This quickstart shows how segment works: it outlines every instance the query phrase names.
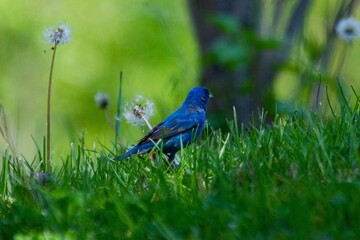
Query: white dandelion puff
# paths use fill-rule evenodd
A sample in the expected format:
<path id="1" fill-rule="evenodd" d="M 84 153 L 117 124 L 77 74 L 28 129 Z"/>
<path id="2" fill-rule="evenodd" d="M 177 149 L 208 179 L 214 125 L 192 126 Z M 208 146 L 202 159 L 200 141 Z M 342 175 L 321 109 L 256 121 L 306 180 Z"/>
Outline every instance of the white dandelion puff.
<path id="1" fill-rule="evenodd" d="M 126 104 L 123 115 L 127 122 L 133 125 L 147 125 L 151 130 L 152 128 L 149 122 L 150 117 L 153 115 L 154 111 L 154 104 L 150 101 L 143 98 L 142 96 L 138 95 L 135 100 L 134 102 Z"/>
<path id="2" fill-rule="evenodd" d="M 347 18 L 346 18 L 339 20 L 339 22 L 337 24 L 335 29 L 339 38 L 345 41 L 350 42 L 354 39 L 360 37 L 360 22 L 357 20 L 351 17 Z"/>
<path id="3" fill-rule="evenodd" d="M 72 32 L 71 28 L 66 24 L 61 22 L 57 24 L 57 25 L 49 27 L 44 30 L 44 37 L 46 41 L 50 44 L 65 44 L 71 41 L 72 33 Z"/>
<path id="4" fill-rule="evenodd" d="M 98 107 L 98 108 L 103 109 L 107 109 L 107 108 L 109 105 L 109 98 L 106 94 L 102 92 L 97 92 L 94 98 L 94 99 Z"/>

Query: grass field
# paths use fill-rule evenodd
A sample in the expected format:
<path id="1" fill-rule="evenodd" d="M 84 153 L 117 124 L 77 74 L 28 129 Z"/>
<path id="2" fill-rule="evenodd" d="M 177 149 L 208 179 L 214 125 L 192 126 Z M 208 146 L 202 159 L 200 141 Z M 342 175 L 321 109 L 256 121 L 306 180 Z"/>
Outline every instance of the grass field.
<path id="1" fill-rule="evenodd" d="M 196 143 L 180 152 L 181 166 L 177 171 L 169 167 L 160 159 L 152 161 L 147 158 L 134 157 L 124 161 L 112 163 L 113 154 L 99 143 L 95 146 L 88 145 L 83 138 L 62 159 L 51 176 L 36 174 L 29 178 L 29 172 L 38 172 L 46 168 L 42 162 L 30 160 L 19 162 L 12 158 L 9 149 L 2 153 L 0 219 L 0 239 L 197 239 L 360 239 L 360 109 L 358 104 L 351 108 L 344 101 L 342 111 L 328 119 L 308 111 L 289 113 L 276 119 L 272 125 L 261 124 L 256 127 L 243 127 L 229 122 L 229 131 L 219 132 L 207 127 L 202 136 Z M 42 151 L 40 146 L 39 157 Z"/>

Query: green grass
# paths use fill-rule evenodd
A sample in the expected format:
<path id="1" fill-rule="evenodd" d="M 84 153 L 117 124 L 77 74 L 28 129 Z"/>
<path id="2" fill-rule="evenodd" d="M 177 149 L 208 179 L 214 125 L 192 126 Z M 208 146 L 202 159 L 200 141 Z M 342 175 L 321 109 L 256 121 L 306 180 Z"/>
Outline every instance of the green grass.
<path id="1" fill-rule="evenodd" d="M 307 111 L 293 113 L 275 120 L 274 124 L 248 128 L 230 123 L 228 132 L 215 131 L 208 127 L 200 140 L 180 153 L 182 164 L 178 172 L 170 168 L 160 160 L 152 161 L 135 157 L 114 164 L 109 161 L 113 156 L 106 148 L 88 148 L 81 137 L 78 147 L 73 148 L 57 167 L 54 176 L 41 185 L 36 176 L 29 179 L 20 163 L 16 163 L 8 151 L 4 151 L 1 172 L 0 234 L 3 239 L 152 239 L 360 239 L 360 107 L 353 108 L 343 107 L 342 113 L 326 120 L 322 117 Z M 28 169 L 35 172 L 43 163 L 28 161 Z"/>

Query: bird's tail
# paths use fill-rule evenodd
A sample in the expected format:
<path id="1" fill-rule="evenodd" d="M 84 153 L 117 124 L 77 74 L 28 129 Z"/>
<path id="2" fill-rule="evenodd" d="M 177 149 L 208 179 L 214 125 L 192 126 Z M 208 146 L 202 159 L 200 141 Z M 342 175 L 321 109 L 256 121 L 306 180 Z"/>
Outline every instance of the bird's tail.
<path id="1" fill-rule="evenodd" d="M 132 148 L 124 154 L 117 157 L 117 160 L 123 160 L 129 157 L 138 153 L 138 147 L 136 146 Z"/>
<path id="2" fill-rule="evenodd" d="M 133 155 L 139 154 L 143 154 L 151 152 L 151 151 L 154 147 L 154 143 L 152 142 L 150 142 L 142 145 L 137 145 L 132 148 L 123 155 L 122 155 L 118 157 L 117 156 L 117 160 L 122 160 L 127 158 Z"/>

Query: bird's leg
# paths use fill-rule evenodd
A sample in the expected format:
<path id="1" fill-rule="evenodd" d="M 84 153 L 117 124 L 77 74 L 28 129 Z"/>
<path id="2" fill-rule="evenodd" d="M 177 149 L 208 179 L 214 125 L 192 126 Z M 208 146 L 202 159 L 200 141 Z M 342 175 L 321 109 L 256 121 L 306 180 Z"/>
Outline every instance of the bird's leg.
<path id="1" fill-rule="evenodd" d="M 179 165 L 176 160 L 174 162 L 174 159 L 176 155 L 176 153 L 169 152 L 171 153 L 166 153 L 164 154 L 168 157 L 167 162 L 170 165 L 176 170 L 179 168 Z"/>
<path id="2" fill-rule="evenodd" d="M 171 164 L 172 167 L 176 170 L 180 169 L 179 168 L 179 164 L 175 161 L 172 161 Z"/>

